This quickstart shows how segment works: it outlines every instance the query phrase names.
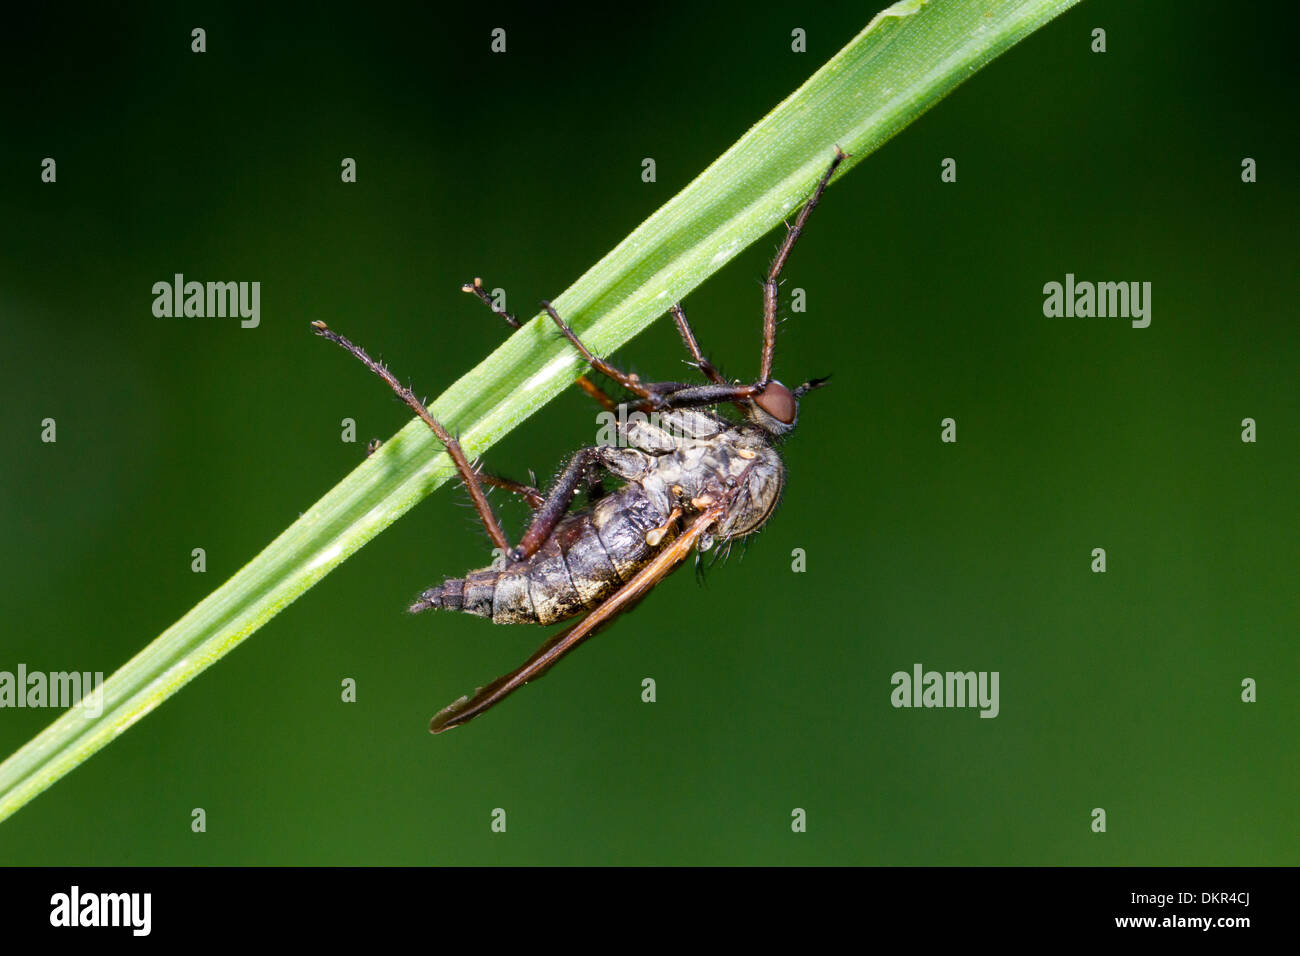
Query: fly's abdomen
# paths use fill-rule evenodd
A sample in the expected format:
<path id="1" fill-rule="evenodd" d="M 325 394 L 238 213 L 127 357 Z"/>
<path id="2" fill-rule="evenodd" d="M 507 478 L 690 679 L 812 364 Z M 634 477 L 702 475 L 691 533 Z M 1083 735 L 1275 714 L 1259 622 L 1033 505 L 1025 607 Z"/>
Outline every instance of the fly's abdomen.
<path id="1" fill-rule="evenodd" d="M 566 515 L 538 551 L 526 561 L 504 569 L 484 569 L 425 591 L 410 609 L 413 613 L 435 607 L 490 617 L 495 623 L 555 623 L 595 607 L 638 571 L 671 538 L 666 536 L 653 547 L 647 543 L 647 533 L 661 526 L 666 518 L 634 482 L 597 502 L 593 507 Z"/>

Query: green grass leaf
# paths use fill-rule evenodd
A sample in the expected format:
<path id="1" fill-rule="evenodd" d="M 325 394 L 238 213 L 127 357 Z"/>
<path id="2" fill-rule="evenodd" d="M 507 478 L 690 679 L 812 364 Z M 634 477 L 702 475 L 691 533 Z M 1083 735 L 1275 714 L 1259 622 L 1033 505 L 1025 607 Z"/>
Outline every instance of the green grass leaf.
<path id="1" fill-rule="evenodd" d="M 878 14 L 845 48 L 567 290 L 554 303 L 596 354 L 609 354 L 798 208 L 830 161 L 836 144 L 850 153 L 836 180 L 993 58 L 1078 0 L 1009 0 L 972 3 L 965 0 L 905 0 Z M 0 821 L 8 817 L 210 666 L 435 489 L 454 477 L 454 469 L 427 428 L 415 419 L 307 511 L 248 564 L 118 670 L 84 706 L 73 707 L 0 766 Z M 433 413 L 458 433 L 469 456 L 480 455 L 567 386 L 583 371 L 577 356 L 545 320 L 533 320 L 445 392 L 432 406 Z M 337 357 L 312 336 L 303 315 L 303 350 Z M 360 334 L 354 323 L 342 323 L 341 332 Z"/>

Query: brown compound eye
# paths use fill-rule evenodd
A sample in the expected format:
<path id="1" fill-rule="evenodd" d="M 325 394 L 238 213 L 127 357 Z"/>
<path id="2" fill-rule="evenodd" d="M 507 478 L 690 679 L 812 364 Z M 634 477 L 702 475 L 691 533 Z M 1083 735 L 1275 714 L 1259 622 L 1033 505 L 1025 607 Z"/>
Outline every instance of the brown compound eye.
<path id="1" fill-rule="evenodd" d="M 781 423 L 789 425 L 794 423 L 797 412 L 797 405 L 793 393 L 784 385 L 776 381 L 770 381 L 762 393 L 752 399 L 758 407 Z"/>

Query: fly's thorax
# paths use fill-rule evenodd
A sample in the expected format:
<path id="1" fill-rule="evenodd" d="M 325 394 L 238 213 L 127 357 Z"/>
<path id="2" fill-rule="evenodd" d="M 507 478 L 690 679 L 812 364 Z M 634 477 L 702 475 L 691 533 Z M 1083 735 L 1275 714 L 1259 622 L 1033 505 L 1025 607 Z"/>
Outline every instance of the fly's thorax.
<path id="1" fill-rule="evenodd" d="M 645 411 L 630 409 L 625 405 L 619 407 L 616 417 L 618 446 L 638 449 L 653 455 L 669 454 L 684 446 L 697 442 L 711 442 L 736 424 L 715 412 L 703 409 L 689 408 L 670 409 L 662 411 Z"/>
<path id="2" fill-rule="evenodd" d="M 729 506 L 709 540 L 734 538 L 757 531 L 775 510 L 784 486 L 784 467 L 768 430 L 748 422 L 737 422 L 710 411 L 677 408 L 654 418 L 644 415 L 629 419 L 624 433 L 632 447 L 605 449 L 602 459 L 611 472 L 638 486 L 655 511 L 666 516 L 676 507 L 687 515 L 705 506 L 703 502 L 726 501 Z"/>
<path id="3" fill-rule="evenodd" d="M 648 497 L 664 510 L 677 506 L 688 512 L 704 501 L 728 500 L 729 506 L 712 537 L 724 539 L 745 535 L 757 530 L 773 512 L 779 500 L 784 482 L 784 466 L 768 435 L 760 427 L 729 422 L 726 430 L 712 437 L 679 441 L 672 452 L 660 455 L 640 481 Z"/>
<path id="4" fill-rule="evenodd" d="M 781 458 L 762 429 L 751 426 L 741 426 L 729 434 L 733 439 L 725 445 L 727 461 L 724 482 L 727 488 L 729 504 L 715 535 L 722 540 L 743 536 L 759 530 L 777 508 L 785 482 L 785 470 Z"/>

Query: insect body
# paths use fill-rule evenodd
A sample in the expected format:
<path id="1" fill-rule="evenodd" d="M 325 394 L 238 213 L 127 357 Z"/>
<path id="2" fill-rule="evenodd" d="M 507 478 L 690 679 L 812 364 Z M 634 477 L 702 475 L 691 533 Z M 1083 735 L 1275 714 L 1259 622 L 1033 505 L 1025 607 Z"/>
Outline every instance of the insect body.
<path id="1" fill-rule="evenodd" d="M 676 537 L 678 519 L 702 509 L 705 503 L 727 500 L 728 507 L 716 530 L 701 536 L 699 550 L 708 550 L 715 539 L 725 540 L 757 531 L 774 509 L 784 483 L 784 467 L 768 433 L 757 425 L 741 424 L 707 411 L 685 408 L 665 412 L 658 426 L 636 419 L 620 433 L 634 447 L 589 449 L 592 459 L 626 483 L 590 507 L 565 515 L 538 550 L 526 561 L 480 571 L 425 591 L 411 609 L 444 608 L 490 617 L 495 623 L 554 623 L 596 608 Z"/>
<path id="2" fill-rule="evenodd" d="M 680 305 L 671 307 L 675 322 L 694 363 L 709 384 L 644 383 L 593 355 L 548 302 L 542 307 L 591 367 L 635 396 L 620 406 L 585 375 L 577 383 L 608 410 L 619 412 L 618 443 L 583 448 L 571 458 L 548 493 L 511 480 L 479 472 L 470 464 L 457 442 L 414 395 L 363 350 L 318 321 L 312 324 L 317 333 L 341 345 L 379 375 L 432 429 L 452 458 L 488 533 L 505 560 L 424 591 L 409 609 L 414 612 L 436 609 L 461 611 L 492 619 L 496 623 L 554 623 L 582 615 L 581 620 L 555 636 L 519 668 L 453 703 L 432 719 L 434 733 L 465 723 L 550 668 L 558 659 L 630 607 L 690 555 L 758 531 L 774 511 L 786 479 L 777 444 L 796 426 L 800 398 L 826 380 L 812 380 L 791 390 L 771 377 L 775 345 L 778 276 L 808 217 L 845 154 L 838 150 L 785 238 L 764 282 L 763 342 L 758 379 L 748 385 L 727 381 L 703 355 Z M 503 488 L 524 497 L 534 509 L 533 522 L 512 549 L 487 501 L 483 485 Z M 478 279 L 466 287 L 515 328 L 520 323 L 493 305 Z M 572 499 L 585 484 L 593 504 L 571 511 Z M 743 419 L 738 421 L 715 410 L 726 403 L 736 406 Z M 608 473 L 623 484 L 605 494 L 602 477 Z"/>

